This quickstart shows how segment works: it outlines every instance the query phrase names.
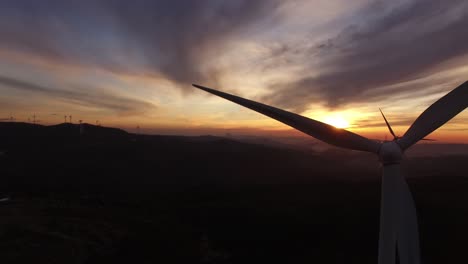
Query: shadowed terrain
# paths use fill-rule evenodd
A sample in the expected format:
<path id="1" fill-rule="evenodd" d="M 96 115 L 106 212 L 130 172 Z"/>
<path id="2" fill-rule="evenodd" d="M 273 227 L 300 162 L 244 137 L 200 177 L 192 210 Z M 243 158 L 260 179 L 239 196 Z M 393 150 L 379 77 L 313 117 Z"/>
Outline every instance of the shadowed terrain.
<path id="1" fill-rule="evenodd" d="M 286 263 L 376 263 L 377 257 L 380 198 L 380 167 L 376 157 L 370 154 L 332 149 L 321 153 L 301 148 L 290 148 L 209 136 L 192 137 L 136 135 L 117 129 L 85 125 L 62 124 L 54 126 L 43 126 L 21 123 L 0 123 L 0 192 L 12 199 L 0 203 L 0 257 L 2 263 L 255 263 L 281 262 Z M 411 156 L 404 164 L 417 207 L 421 234 L 422 259 L 424 263 L 449 263 L 466 259 L 464 249 L 468 243 L 468 193 L 468 153 L 455 155 Z"/>

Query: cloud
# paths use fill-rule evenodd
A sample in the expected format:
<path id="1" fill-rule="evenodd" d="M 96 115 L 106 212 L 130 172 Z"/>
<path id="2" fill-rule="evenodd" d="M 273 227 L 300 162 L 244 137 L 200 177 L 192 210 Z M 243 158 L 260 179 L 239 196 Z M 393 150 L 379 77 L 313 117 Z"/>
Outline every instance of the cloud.
<path id="1" fill-rule="evenodd" d="M 222 61 L 235 43 L 246 41 L 272 50 L 262 55 L 246 52 L 229 56 L 247 57 L 243 70 L 255 69 L 256 65 L 269 73 L 258 76 L 259 82 L 269 86 L 271 93 L 259 100 L 267 103 L 301 112 L 309 108 L 312 103 L 325 103 L 332 107 L 378 100 L 385 100 L 398 94 L 400 98 L 439 93 L 441 88 L 447 90 L 461 80 L 440 77 L 436 80 L 427 77 L 441 69 L 446 71 L 463 63 L 458 62 L 443 66 L 443 64 L 468 54 L 468 34 L 466 28 L 468 21 L 468 2 L 461 0 L 446 2 L 432 0 L 417 0 L 373 1 L 353 14 L 346 14 L 347 19 L 328 23 L 336 27 L 341 21 L 349 22 L 337 34 L 322 40 L 316 39 L 313 31 L 307 32 L 303 31 L 309 18 L 296 17 L 295 8 L 305 5 L 290 4 L 286 10 L 280 0 L 242 0 L 232 1 L 210 0 L 199 1 L 99 0 L 68 1 L 52 0 L 36 1 L 32 0 L 0 0 L 0 49 L 14 51 L 41 57 L 48 60 L 104 69 L 111 71 L 162 77 L 175 82 L 177 86 L 193 92 L 190 83 L 204 83 L 218 88 L 218 81 L 223 75 L 230 74 L 228 79 L 257 78 L 255 70 L 249 71 L 249 76 L 232 77 L 232 70 Z M 284 31 L 285 19 L 295 20 L 296 30 Z M 119 105 L 110 104 L 109 108 L 118 109 Z M 84 101 L 89 102 L 95 100 L 90 97 Z M 264 34 L 264 38 L 256 36 Z M 302 19 L 306 22 L 298 23 Z"/>
<path id="2" fill-rule="evenodd" d="M 401 85 L 430 76 L 441 64 L 468 55 L 468 32 L 465 28 L 468 24 L 468 2 L 459 0 L 444 2 L 433 0 L 414 0 L 410 1 L 373 1 L 356 15 L 355 23 L 346 27 L 337 35 L 317 45 L 309 46 L 287 45 L 288 50 L 283 50 L 279 60 L 285 57 L 304 58 L 292 62 L 301 64 L 303 71 L 293 82 L 275 83 L 271 88 L 272 94 L 263 99 L 280 106 L 303 110 L 312 102 L 324 99 L 331 108 L 353 102 L 366 102 L 391 96 L 392 93 L 405 92 L 413 92 L 419 89 L 426 89 L 431 86 L 411 85 Z M 387 86 L 399 86 L 398 90 L 379 89 Z M 455 84 L 465 80 L 447 80 L 443 83 Z M 461 66 L 464 62 L 458 62 L 447 67 Z M 317 71 L 310 75 L 311 68 Z"/>
<path id="3" fill-rule="evenodd" d="M 148 102 L 144 101 L 116 95 L 101 92 L 97 89 L 91 93 L 90 91 L 85 89 L 78 91 L 72 91 L 47 87 L 25 81 L 3 76 L 0 76 L 0 85 L 6 86 L 28 92 L 32 92 L 63 100 L 64 101 L 75 104 L 102 109 L 108 109 L 120 115 L 131 115 L 144 113 L 156 109 L 156 106 Z"/>
<path id="4" fill-rule="evenodd" d="M 0 48 L 26 52 L 49 59 L 67 62 L 94 66 L 110 70 L 152 75 L 160 75 L 190 89 L 190 82 L 216 82 L 217 77 L 216 64 L 217 54 L 231 42 L 236 40 L 255 22 L 272 14 L 280 1 L 274 0 L 247 0 L 225 1 L 218 0 L 188 1 L 179 0 L 163 1 L 138 0 L 134 1 L 120 0 L 99 0 L 69 1 L 47 0 L 42 1 L 28 0 L 19 1 L 8 0 L 0 2 Z"/>

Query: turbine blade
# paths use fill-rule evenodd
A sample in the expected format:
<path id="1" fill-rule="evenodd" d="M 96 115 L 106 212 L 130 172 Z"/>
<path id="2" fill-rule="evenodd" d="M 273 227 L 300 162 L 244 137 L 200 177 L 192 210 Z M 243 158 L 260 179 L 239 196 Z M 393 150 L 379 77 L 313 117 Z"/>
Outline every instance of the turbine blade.
<path id="1" fill-rule="evenodd" d="M 407 184 L 403 176 L 400 172 L 400 164 L 393 164 L 389 165 L 384 165 L 383 169 L 382 184 L 381 209 L 378 264 L 396 264 L 396 250 L 398 248 L 399 264 L 420 264 L 419 237 L 416 212 L 413 199 Z"/>
<path id="2" fill-rule="evenodd" d="M 343 129 L 339 129 L 327 124 L 311 119 L 304 117 L 300 115 L 283 110 L 253 101 L 236 96 L 199 85 L 193 84 L 193 86 L 205 91 L 221 97 L 272 118 L 292 127 L 317 139 L 332 145 L 349 149 L 378 153 L 381 144 Z"/>
<path id="3" fill-rule="evenodd" d="M 385 116 L 380 108 L 379 109 L 379 110 L 381 113 L 384 119 L 389 130 L 392 135 L 393 135 L 394 139 L 398 138 L 397 137 L 391 127 Z"/>
<path id="4" fill-rule="evenodd" d="M 415 121 L 404 135 L 398 142 L 398 143 L 403 150 L 408 148 L 447 122 L 465 109 L 468 105 L 468 80 L 438 100 L 425 110 Z"/>

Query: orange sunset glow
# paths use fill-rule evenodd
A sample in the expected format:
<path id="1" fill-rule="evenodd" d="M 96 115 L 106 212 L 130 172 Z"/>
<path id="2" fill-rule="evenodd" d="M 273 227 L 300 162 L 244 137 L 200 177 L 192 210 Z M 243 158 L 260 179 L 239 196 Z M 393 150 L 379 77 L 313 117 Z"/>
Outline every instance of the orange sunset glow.
<path id="1" fill-rule="evenodd" d="M 468 49 L 465 44 L 466 33 L 455 31 L 467 18 L 453 15 L 449 6 L 437 16 L 422 13 L 428 27 L 421 28 L 416 17 L 409 16 L 399 24 L 390 22 L 394 13 L 409 7 L 407 0 L 377 4 L 373 1 L 287 1 L 259 1 L 255 4 L 245 1 L 225 6 L 189 3 L 185 8 L 155 5 L 153 11 L 170 23 L 163 23 L 136 14 L 148 9 L 139 4 L 131 5 L 120 0 L 112 10 L 90 1 L 73 7 L 61 4 L 39 9 L 32 17 L 27 6 L 0 4 L 0 118 L 4 121 L 31 122 L 34 115 L 37 123 L 47 125 L 64 122 L 64 116 L 73 115 L 73 121 L 117 127 L 134 133 L 139 126 L 142 133 L 187 135 L 224 134 L 271 136 L 306 136 L 276 121 L 232 103 L 195 89 L 189 84 L 197 83 L 281 108 L 372 138 L 383 140 L 389 134 L 378 108 L 382 109 L 397 134 L 403 135 L 414 120 L 432 103 L 468 79 Z M 431 135 L 437 142 L 468 143 L 468 112 L 464 111 Z M 225 15 L 210 11 L 219 7 L 226 11 Z"/>

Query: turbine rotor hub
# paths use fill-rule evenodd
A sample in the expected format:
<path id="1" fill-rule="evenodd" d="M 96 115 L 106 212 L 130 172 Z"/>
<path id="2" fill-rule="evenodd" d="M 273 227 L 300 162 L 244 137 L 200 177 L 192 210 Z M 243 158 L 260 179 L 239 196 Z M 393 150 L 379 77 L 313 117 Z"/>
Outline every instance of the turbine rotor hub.
<path id="1" fill-rule="evenodd" d="M 395 142 L 397 141 L 390 141 L 392 142 L 387 142 L 383 143 L 379 151 L 379 157 L 381 162 L 385 165 L 394 164 L 398 164 L 401 162 L 403 154 L 401 147 Z"/>

